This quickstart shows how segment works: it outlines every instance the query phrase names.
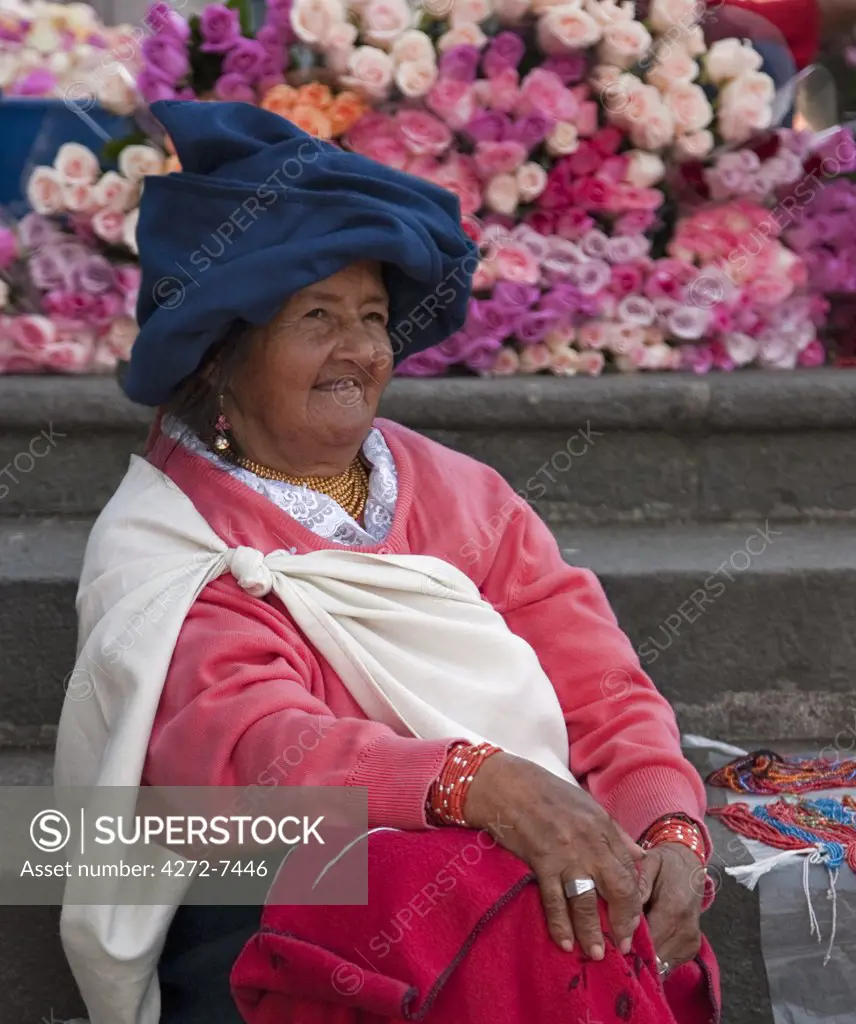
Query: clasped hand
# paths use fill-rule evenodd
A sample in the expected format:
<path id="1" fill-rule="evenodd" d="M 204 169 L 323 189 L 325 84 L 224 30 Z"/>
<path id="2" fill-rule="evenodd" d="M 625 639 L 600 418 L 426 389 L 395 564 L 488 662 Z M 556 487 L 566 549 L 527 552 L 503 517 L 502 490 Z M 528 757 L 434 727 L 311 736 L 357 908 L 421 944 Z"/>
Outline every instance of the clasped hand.
<path id="1" fill-rule="evenodd" d="M 598 893 L 606 902 L 613 938 L 623 954 L 629 952 L 633 935 L 645 910 L 657 954 L 673 966 L 695 957 L 700 942 L 699 923 L 701 896 L 696 892 L 701 864 L 691 851 L 670 843 L 644 852 L 587 793 L 530 762 L 502 752 L 485 761 L 471 784 L 464 809 L 466 819 L 473 827 L 490 829 L 500 844 L 529 864 L 539 884 L 549 932 L 557 945 L 570 952 L 576 942 L 596 961 L 603 958 L 606 947 L 597 906 Z M 597 891 L 567 898 L 574 879 L 593 878 Z"/>

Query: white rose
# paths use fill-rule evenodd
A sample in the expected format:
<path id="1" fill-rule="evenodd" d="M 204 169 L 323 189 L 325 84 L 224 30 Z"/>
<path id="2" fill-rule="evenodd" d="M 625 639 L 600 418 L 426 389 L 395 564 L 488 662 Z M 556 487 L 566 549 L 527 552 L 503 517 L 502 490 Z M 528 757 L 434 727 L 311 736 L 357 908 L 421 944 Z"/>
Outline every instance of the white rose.
<path id="1" fill-rule="evenodd" d="M 525 203 L 531 202 L 542 193 L 547 183 L 547 173 L 541 165 L 534 162 L 526 162 L 516 170 L 516 175 L 520 198 Z"/>
<path id="2" fill-rule="evenodd" d="M 487 42 L 487 36 L 476 23 L 459 24 L 439 37 L 437 41 L 437 50 L 442 53 L 457 46 L 465 45 L 483 48 Z"/>
<path id="3" fill-rule="evenodd" d="M 655 62 L 646 75 L 646 81 L 664 92 L 673 82 L 693 82 L 697 77 L 699 68 L 696 62 L 687 51 L 676 47 L 669 47 Z"/>
<path id="4" fill-rule="evenodd" d="M 531 0 L 493 0 L 494 12 L 502 25 L 516 25 L 529 11 L 531 7 Z"/>
<path id="5" fill-rule="evenodd" d="M 531 12 L 536 15 L 540 15 L 551 8 L 561 6 L 570 6 L 582 8 L 582 0 L 531 0 Z"/>
<path id="6" fill-rule="evenodd" d="M 410 29 L 403 33 L 394 43 L 391 52 L 392 59 L 398 64 L 406 61 L 435 60 L 435 52 L 433 43 L 426 33 L 415 29 Z"/>
<path id="7" fill-rule="evenodd" d="M 635 20 L 635 6 L 632 0 L 626 0 L 618 5 L 614 0 L 585 0 L 584 7 L 587 13 L 603 28 L 609 23 L 624 22 L 631 22 Z"/>
<path id="8" fill-rule="evenodd" d="M 497 174 L 489 181 L 485 190 L 484 197 L 485 203 L 489 209 L 499 214 L 510 216 L 515 213 L 520 199 L 518 180 L 514 174 Z"/>
<path id="9" fill-rule="evenodd" d="M 628 22 L 610 22 L 604 26 L 602 38 L 598 48 L 598 59 L 607 64 L 613 64 L 624 69 L 632 67 L 647 53 L 653 41 L 648 31 L 641 22 L 630 21 Z"/>
<path id="10" fill-rule="evenodd" d="M 164 159 L 162 154 L 153 147 L 146 145 L 130 145 L 122 149 L 119 155 L 118 163 L 121 174 L 131 182 L 136 183 L 140 182 L 145 176 L 162 174 L 164 169 Z"/>
<path id="11" fill-rule="evenodd" d="M 92 218 L 92 229 L 98 237 L 111 244 L 118 244 L 123 241 L 125 231 L 126 217 L 121 210 L 105 207 L 96 211 Z"/>
<path id="12" fill-rule="evenodd" d="M 62 180 L 57 171 L 49 167 L 36 167 L 27 182 L 26 193 L 29 204 L 35 212 L 44 215 L 56 214 L 65 210 L 62 190 Z"/>
<path id="13" fill-rule="evenodd" d="M 134 85 L 121 74 L 109 74 L 96 81 L 96 85 L 93 91 L 101 105 L 112 112 L 123 116 L 127 116 L 133 113 L 139 102 L 139 95 Z"/>
<path id="14" fill-rule="evenodd" d="M 92 6 L 86 3 L 75 2 L 61 5 L 65 22 L 71 30 L 85 32 L 98 30 L 98 17 Z"/>
<path id="15" fill-rule="evenodd" d="M 353 51 L 348 62 L 347 73 L 342 79 L 342 83 L 347 88 L 352 88 L 373 100 L 381 100 L 386 98 L 393 81 L 395 67 L 391 57 L 385 51 L 369 46 L 360 46 Z"/>
<path id="16" fill-rule="evenodd" d="M 403 95 L 409 98 L 417 98 L 426 95 L 434 84 L 438 76 L 438 69 L 433 60 L 403 61 L 395 71 L 395 81 L 398 88 Z"/>
<path id="17" fill-rule="evenodd" d="M 758 70 L 762 63 L 762 57 L 749 45 L 744 45 L 740 40 L 731 38 L 719 40 L 713 43 L 704 58 L 705 69 L 709 78 L 716 84 L 737 77 L 745 72 Z"/>
<path id="18" fill-rule="evenodd" d="M 678 133 L 683 133 L 697 131 L 707 127 L 713 118 L 713 110 L 703 90 L 700 86 L 685 82 L 675 82 L 663 94 L 665 103 L 672 115 Z"/>
<path id="19" fill-rule="evenodd" d="M 629 128 L 630 141 L 640 149 L 651 150 L 659 150 L 668 145 L 674 137 L 674 123 L 670 112 L 666 109 L 654 110 L 645 120 L 635 121 Z"/>
<path id="20" fill-rule="evenodd" d="M 693 57 L 697 57 L 703 55 L 707 50 L 707 45 L 702 27 L 698 25 L 682 36 L 682 43 L 687 52 Z"/>
<path id="21" fill-rule="evenodd" d="M 775 94 L 775 85 L 773 79 L 767 74 L 757 71 L 742 73 L 722 88 L 719 98 L 721 105 L 728 106 L 747 98 L 751 98 L 761 103 L 771 103 Z"/>
<path id="22" fill-rule="evenodd" d="M 60 147 L 54 161 L 54 167 L 61 179 L 66 182 L 77 184 L 91 184 L 98 176 L 100 172 L 99 162 L 95 154 L 85 146 L 77 143 L 66 143 Z"/>
<path id="23" fill-rule="evenodd" d="M 449 18 L 452 27 L 466 23 L 473 23 L 480 24 L 489 18 L 492 12 L 490 0 L 453 0 Z"/>
<path id="24" fill-rule="evenodd" d="M 138 195 L 139 189 L 120 174 L 108 170 L 93 187 L 93 200 L 97 206 L 120 210 L 126 210 L 135 205 Z"/>
<path id="25" fill-rule="evenodd" d="M 373 0 L 362 10 L 361 19 L 365 41 L 388 50 L 401 35 L 411 26 L 413 14 L 405 0 Z"/>
<path id="26" fill-rule="evenodd" d="M 586 12 L 575 7 L 564 5 L 548 10 L 539 20 L 537 28 L 537 38 L 543 52 L 549 55 L 561 55 L 570 50 L 586 50 L 600 40 L 602 32 L 601 26 Z"/>
<path id="27" fill-rule="evenodd" d="M 134 254 L 138 254 L 138 249 L 136 241 L 136 235 L 139 216 L 139 208 L 136 208 L 126 215 L 122 235 L 122 239 L 126 247 Z"/>
<path id="28" fill-rule="evenodd" d="M 625 183 L 637 188 L 645 188 L 654 186 L 662 180 L 666 170 L 664 162 L 654 154 L 634 149 L 629 155 L 629 160 L 625 176 Z"/>
<path id="29" fill-rule="evenodd" d="M 578 149 L 579 145 L 578 131 L 576 125 L 570 122 L 558 122 L 547 137 L 545 143 L 548 153 L 554 157 L 564 156 L 574 152 Z"/>
<path id="30" fill-rule="evenodd" d="M 770 127 L 772 120 L 772 111 L 770 105 L 748 97 L 718 109 L 717 126 L 720 134 L 725 142 L 734 143 L 744 142 L 755 134 Z"/>
<path id="31" fill-rule="evenodd" d="M 675 139 L 675 152 L 680 160 L 699 160 L 704 158 L 712 151 L 715 142 L 713 134 L 706 129 L 701 131 L 682 135 Z"/>
<path id="32" fill-rule="evenodd" d="M 705 7 L 697 0 L 653 0 L 647 17 L 654 32 L 662 33 L 675 26 L 679 26 L 688 31 L 700 21 Z"/>
<path id="33" fill-rule="evenodd" d="M 63 182 L 62 191 L 65 209 L 73 213 L 88 212 L 96 206 L 93 196 L 92 185 L 69 182 Z"/>
<path id="34" fill-rule="evenodd" d="M 591 87 L 595 92 L 600 93 L 609 86 L 614 84 L 620 78 L 622 73 L 620 69 L 612 65 L 602 64 L 598 64 L 593 67 L 589 76 L 589 83 Z"/>
<path id="35" fill-rule="evenodd" d="M 62 48 L 62 38 L 50 19 L 36 19 L 31 25 L 26 37 L 26 45 L 39 53 L 48 54 L 56 51 Z"/>
<path id="36" fill-rule="evenodd" d="M 299 39 L 308 45 L 323 46 L 335 26 L 347 20 L 345 7 L 341 0 L 295 0 L 290 17 L 292 28 Z"/>
<path id="37" fill-rule="evenodd" d="M 4 309 L 8 304 L 10 294 L 10 290 L 8 284 L 4 280 L 0 279 L 0 309 Z"/>

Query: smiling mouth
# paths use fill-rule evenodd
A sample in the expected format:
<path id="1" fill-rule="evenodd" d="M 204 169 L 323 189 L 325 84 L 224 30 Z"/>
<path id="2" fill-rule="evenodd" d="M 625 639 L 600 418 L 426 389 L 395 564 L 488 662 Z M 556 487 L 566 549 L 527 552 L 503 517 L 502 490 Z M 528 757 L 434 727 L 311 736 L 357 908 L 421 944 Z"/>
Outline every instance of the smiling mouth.
<path id="1" fill-rule="evenodd" d="M 350 376 L 342 376 L 330 381 L 326 381 L 315 385 L 313 389 L 328 392 L 339 392 L 348 391 L 355 388 L 362 390 L 362 385 L 356 377 Z"/>

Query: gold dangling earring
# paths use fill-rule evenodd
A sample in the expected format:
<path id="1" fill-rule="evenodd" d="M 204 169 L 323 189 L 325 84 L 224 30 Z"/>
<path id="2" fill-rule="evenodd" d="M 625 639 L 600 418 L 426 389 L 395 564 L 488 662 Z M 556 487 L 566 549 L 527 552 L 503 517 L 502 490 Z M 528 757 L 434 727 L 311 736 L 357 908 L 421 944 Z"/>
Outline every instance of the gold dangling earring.
<path id="1" fill-rule="evenodd" d="M 219 399 L 220 412 L 215 424 L 215 435 L 213 443 L 213 447 L 216 452 L 220 454 L 224 454 L 230 450 L 231 444 L 227 432 L 231 429 L 231 425 L 225 415 L 223 405 L 223 396 L 221 392 Z"/>

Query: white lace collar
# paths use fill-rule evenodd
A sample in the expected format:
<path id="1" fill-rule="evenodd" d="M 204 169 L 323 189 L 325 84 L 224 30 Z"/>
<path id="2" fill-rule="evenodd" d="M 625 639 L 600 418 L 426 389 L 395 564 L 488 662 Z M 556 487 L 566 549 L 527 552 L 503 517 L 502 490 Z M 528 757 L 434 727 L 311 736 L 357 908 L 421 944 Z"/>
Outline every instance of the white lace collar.
<path id="1" fill-rule="evenodd" d="M 345 546 L 369 546 L 385 540 L 391 529 L 398 493 L 397 473 L 393 457 L 379 429 L 372 428 L 362 448 L 362 454 L 370 464 L 369 495 L 364 515 L 364 526 L 359 525 L 332 497 L 285 482 L 263 479 L 246 469 L 236 466 L 209 449 L 194 433 L 173 418 L 165 418 L 161 426 L 162 432 L 191 451 L 203 457 L 272 502 L 285 513 L 318 536 Z"/>

